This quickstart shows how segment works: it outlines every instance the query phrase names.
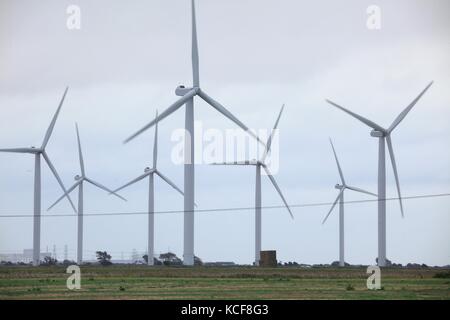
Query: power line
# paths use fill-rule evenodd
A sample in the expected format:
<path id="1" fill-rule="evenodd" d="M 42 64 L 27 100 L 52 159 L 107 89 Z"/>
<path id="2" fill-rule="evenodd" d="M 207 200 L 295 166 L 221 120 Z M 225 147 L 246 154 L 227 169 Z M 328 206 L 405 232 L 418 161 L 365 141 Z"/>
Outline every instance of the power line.
<path id="1" fill-rule="evenodd" d="M 235 207 L 233 208 L 221 208 L 199 209 L 193 211 L 196 213 L 221 212 L 244 211 L 255 210 L 255 207 Z M 82 216 L 109 216 L 132 215 L 148 215 L 148 212 L 105 212 L 103 213 L 86 213 Z M 430 198 L 446 197 L 450 196 L 450 193 L 442 193 L 438 194 L 416 195 L 414 196 L 402 197 L 401 200 L 406 200 Z M 344 204 L 348 204 L 371 203 L 381 201 L 392 201 L 399 200 L 398 196 L 393 198 L 379 199 L 356 200 L 350 201 L 344 201 Z M 318 207 L 323 206 L 329 206 L 333 204 L 332 202 L 319 202 L 317 203 L 295 204 L 289 206 L 292 208 Z M 32 214 L 8 214 L 4 215 L 0 215 L 0 218 L 29 218 L 35 216 Z M 41 218 L 54 217 L 76 217 L 76 214 L 70 213 L 72 214 L 51 214 L 41 215 Z M 167 214 L 184 213 L 184 210 L 170 210 L 166 211 L 155 211 L 154 214 Z M 284 205 L 278 205 L 274 206 L 262 206 L 261 209 L 277 209 L 284 208 Z"/>

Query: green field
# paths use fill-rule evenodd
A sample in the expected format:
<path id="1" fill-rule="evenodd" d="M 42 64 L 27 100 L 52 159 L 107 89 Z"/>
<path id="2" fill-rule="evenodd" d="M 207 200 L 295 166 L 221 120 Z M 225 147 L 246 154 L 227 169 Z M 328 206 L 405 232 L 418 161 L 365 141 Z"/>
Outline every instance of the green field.
<path id="1" fill-rule="evenodd" d="M 449 270 L 425 269 L 382 269 L 382 290 L 375 291 L 366 289 L 367 276 L 364 268 L 314 268 L 308 269 L 283 267 L 275 268 L 236 267 L 230 268 L 201 267 L 189 268 L 177 267 L 113 266 L 106 267 L 94 266 L 81 266 L 81 290 L 69 291 L 66 286 L 67 275 L 63 266 L 32 268 L 34 267 L 0 267 L 0 299 L 179 299 L 450 299 L 450 280 L 448 276 Z M 434 278 L 438 272 L 447 272 L 447 278 Z"/>

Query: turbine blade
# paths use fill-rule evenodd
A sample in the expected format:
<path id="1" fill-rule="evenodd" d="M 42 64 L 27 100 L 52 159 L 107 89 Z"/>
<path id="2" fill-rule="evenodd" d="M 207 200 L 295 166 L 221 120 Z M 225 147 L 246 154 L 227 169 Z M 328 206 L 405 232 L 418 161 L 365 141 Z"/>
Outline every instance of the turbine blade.
<path id="1" fill-rule="evenodd" d="M 391 161 L 395 178 L 396 184 L 399 200 L 402 217 L 404 217 L 404 213 L 402 200 L 400 186 L 398 174 L 395 157 L 392 145 L 392 141 L 390 135 L 387 135 L 386 139 L 390 156 Z"/>
<path id="2" fill-rule="evenodd" d="M 345 185 L 345 181 L 342 169 L 339 162 L 334 146 L 332 141 L 330 137 L 330 142 L 333 152 L 338 169 L 340 177 L 341 177 L 342 184 Z"/>
<path id="3" fill-rule="evenodd" d="M 261 162 L 264 162 L 267 156 L 270 152 L 273 137 L 277 128 L 282 114 L 285 106 L 284 103 L 281 108 L 280 112 L 276 121 L 273 129 L 269 137 Z"/>
<path id="4" fill-rule="evenodd" d="M 86 178 L 84 179 L 93 185 L 109 193 L 110 194 L 112 194 L 121 199 L 124 201 L 128 201 L 126 199 L 118 194 L 111 190 L 99 183 L 88 178 Z"/>
<path id="5" fill-rule="evenodd" d="M 193 78 L 193 83 L 194 87 L 199 87 L 200 83 L 199 78 L 199 62 L 198 43 L 197 34 L 196 21 L 195 4 L 194 0 L 192 0 L 191 7 L 192 5 L 192 56 Z"/>
<path id="6" fill-rule="evenodd" d="M 351 186 L 346 186 L 348 185 L 344 186 L 348 189 L 358 192 L 363 193 L 377 197 L 378 195 L 374 193 L 367 191 L 363 189 L 358 188 Z"/>
<path id="7" fill-rule="evenodd" d="M 290 208 L 287 202 L 274 178 L 267 167 L 263 165 L 262 167 L 263 167 L 266 172 L 268 177 L 277 191 L 286 207 L 292 219 L 294 219 L 294 217 Z"/>
<path id="8" fill-rule="evenodd" d="M 155 120 L 156 121 L 155 126 L 154 146 L 153 151 L 153 167 L 155 170 L 157 166 L 157 162 L 158 144 L 158 120 L 157 122 L 158 116 L 158 111 L 156 111 L 156 115 Z"/>
<path id="9" fill-rule="evenodd" d="M 67 192 L 67 191 L 63 183 L 56 170 L 45 151 L 43 152 L 42 153 L 42 157 L 43 156 L 49 168 L 52 172 L 57 181 L 60 186 L 66 197 L 69 201 L 75 213 L 77 213 L 77 211 L 72 200 Z"/>
<path id="10" fill-rule="evenodd" d="M 433 82 L 430 82 L 426 88 L 414 99 L 408 107 L 404 109 L 394 121 L 388 130 L 388 133 L 391 133 L 401 122 L 407 115 L 415 105 L 430 87 L 432 86 Z"/>
<path id="11" fill-rule="evenodd" d="M 80 183 L 80 181 L 78 181 L 71 187 L 67 190 L 67 193 L 65 193 L 56 200 L 47 210 L 48 211 L 49 211 L 55 206 L 63 199 L 75 189 Z"/>
<path id="12" fill-rule="evenodd" d="M 142 180 L 148 176 L 155 171 L 153 170 L 150 171 L 134 179 L 122 186 L 114 190 L 113 192 L 116 193 L 121 190 L 127 188 L 129 186 Z"/>
<path id="13" fill-rule="evenodd" d="M 171 181 L 165 176 L 160 172 L 157 170 L 155 170 L 155 173 L 163 180 L 168 184 L 182 195 L 184 196 L 184 192 L 179 188 Z"/>
<path id="14" fill-rule="evenodd" d="M 364 123 L 370 127 L 376 130 L 384 132 L 386 130 L 377 124 L 353 112 L 329 100 L 326 100 L 328 103 L 340 109 L 345 112 Z"/>
<path id="15" fill-rule="evenodd" d="M 66 87 L 62 98 L 55 114 L 48 128 L 41 148 L 44 150 L 50 138 L 52 133 L 60 111 L 68 91 L 68 87 Z"/>
<path id="16" fill-rule="evenodd" d="M 193 89 L 170 106 L 155 119 L 149 123 L 141 129 L 125 140 L 124 143 L 127 143 L 135 138 L 151 127 L 157 122 L 161 121 L 184 105 L 186 102 L 197 94 L 197 90 Z"/>
<path id="17" fill-rule="evenodd" d="M 9 153 L 36 153 L 36 149 L 30 148 L 9 148 L 7 149 L 0 149 L 0 152 Z"/>
<path id="18" fill-rule="evenodd" d="M 198 94 L 203 100 L 214 108 L 236 124 L 253 137 L 265 147 L 265 144 L 260 140 L 258 136 L 251 131 L 250 131 L 248 127 L 244 124 L 230 112 L 223 106 L 208 95 L 203 91 L 201 90 L 200 89 Z"/>
<path id="19" fill-rule="evenodd" d="M 79 131 L 77 123 L 76 124 L 76 130 L 78 146 L 79 158 L 80 165 L 82 176 L 85 176 L 85 171 L 84 162 L 81 145 Z"/>
<path id="20" fill-rule="evenodd" d="M 332 206 L 328 213 L 322 222 L 322 226 L 325 223 L 335 207 L 340 198 L 341 195 L 344 191 L 344 189 L 341 189 L 336 199 L 332 205 Z"/>

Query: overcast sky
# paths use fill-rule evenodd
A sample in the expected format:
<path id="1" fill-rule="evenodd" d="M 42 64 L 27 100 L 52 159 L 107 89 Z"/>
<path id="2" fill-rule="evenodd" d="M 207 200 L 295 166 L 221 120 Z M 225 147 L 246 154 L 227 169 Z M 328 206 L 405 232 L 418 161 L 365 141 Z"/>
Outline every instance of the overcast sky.
<path id="1" fill-rule="evenodd" d="M 251 128 L 266 129 L 271 127 L 283 102 L 287 106 L 280 123 L 280 170 L 275 177 L 290 204 L 333 202 L 337 194 L 334 186 L 340 180 L 328 141 L 332 137 L 347 180 L 353 185 L 377 192 L 377 143 L 365 125 L 325 103 L 324 99 L 329 98 L 387 127 L 432 79 L 434 84 L 392 135 L 403 195 L 410 196 L 450 192 L 450 90 L 450 3 L 446 0 L 386 1 L 350 1 L 244 0 L 215 1 L 197 0 L 197 17 L 202 88 Z M 153 118 L 156 110 L 162 111 L 178 98 L 173 94 L 177 85 L 192 85 L 191 57 L 190 0 L 109 1 L 23 1 L 1 0 L 0 5 L 0 148 L 39 146 L 66 86 L 70 89 L 48 147 L 48 152 L 68 188 L 73 182 L 73 176 L 79 173 L 74 122 L 79 123 L 88 176 L 114 189 L 142 173 L 152 162 L 153 129 L 125 146 L 122 141 Z M 404 200 L 405 216 L 402 220 L 398 201 L 387 204 L 387 257 L 395 262 L 416 262 L 438 265 L 450 264 L 450 197 Z M 324 226 L 320 224 L 330 207 L 326 206 L 294 208 L 295 221 L 284 208 L 263 210 L 263 249 L 276 249 L 278 260 L 308 263 L 329 263 L 338 259 L 338 215 L 336 210 Z M 195 221 L 195 254 L 207 261 L 252 262 L 254 249 L 254 212 L 242 211 L 197 213 Z M 201 209 L 254 206 L 255 168 L 200 166 L 196 167 L 196 201 Z M 133 249 L 146 251 L 146 215 L 85 217 L 85 258 L 91 259 L 95 250 L 108 250 L 115 258 L 128 257 Z M 18 154 L 0 154 L 0 214 L 33 214 L 33 156 Z M 377 253 L 377 206 L 373 202 L 346 205 L 346 260 L 351 263 L 373 263 Z M 85 187 L 85 213 L 128 212 L 145 212 L 147 205 L 147 184 L 143 182 L 121 192 L 129 201 L 125 203 L 89 186 Z M 60 256 L 66 243 L 71 258 L 75 259 L 76 221 L 75 217 L 47 217 L 42 220 L 42 250 L 56 246 Z M 162 172 L 183 187 L 183 167 L 171 163 L 172 131 L 184 127 L 184 113 L 182 109 L 160 123 L 159 165 Z M 157 214 L 155 221 L 155 248 L 157 253 L 170 249 L 182 257 L 183 239 L 183 213 Z M 0 253 L 19 252 L 32 246 L 32 218 L 0 218 Z M 195 118 L 205 128 L 234 129 L 236 125 L 196 98 Z M 155 188 L 157 211 L 183 210 L 183 198 L 158 179 Z M 42 213 L 61 193 L 59 187 L 48 169 L 43 165 Z M 81 30 L 68 30 L 66 8 L 73 3 L 81 8 Z M 377 4 L 381 10 L 381 30 L 369 30 L 366 25 L 368 5 Z M 282 205 L 281 200 L 267 179 L 263 177 L 263 206 Z M 395 182 L 391 166 L 387 161 L 387 197 L 396 197 Z M 71 213 L 70 206 L 64 201 L 48 214 Z M 348 192 L 345 200 L 363 200 L 369 197 Z"/>

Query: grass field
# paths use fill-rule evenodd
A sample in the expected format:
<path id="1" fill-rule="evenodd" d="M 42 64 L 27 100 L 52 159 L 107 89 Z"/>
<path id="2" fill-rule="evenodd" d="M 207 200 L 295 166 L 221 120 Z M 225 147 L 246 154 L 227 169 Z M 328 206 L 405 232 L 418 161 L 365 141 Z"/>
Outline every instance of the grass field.
<path id="1" fill-rule="evenodd" d="M 448 276 L 449 270 L 423 269 L 382 269 L 382 290 L 375 291 L 366 289 L 367 276 L 364 268 L 319 268 L 307 269 L 280 267 L 276 268 L 255 268 L 249 267 L 217 268 L 203 267 L 187 268 L 165 267 L 149 268 L 145 266 L 81 266 L 81 290 L 69 291 L 66 286 L 66 281 L 69 275 L 65 273 L 65 268 L 60 266 L 31 268 L 33 267 L 0 267 L 0 299 L 211 299 L 450 299 L 450 280 Z M 447 272 L 447 278 L 433 278 L 437 272 Z"/>

